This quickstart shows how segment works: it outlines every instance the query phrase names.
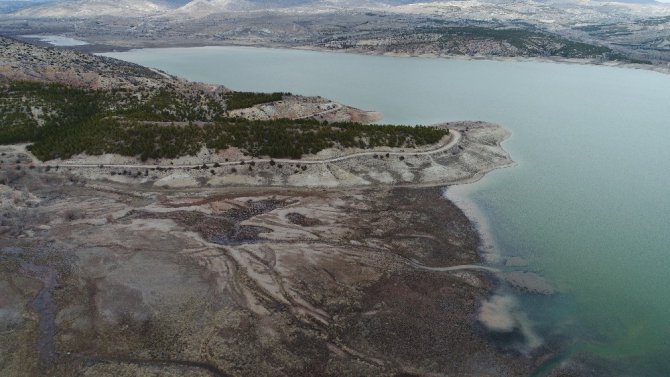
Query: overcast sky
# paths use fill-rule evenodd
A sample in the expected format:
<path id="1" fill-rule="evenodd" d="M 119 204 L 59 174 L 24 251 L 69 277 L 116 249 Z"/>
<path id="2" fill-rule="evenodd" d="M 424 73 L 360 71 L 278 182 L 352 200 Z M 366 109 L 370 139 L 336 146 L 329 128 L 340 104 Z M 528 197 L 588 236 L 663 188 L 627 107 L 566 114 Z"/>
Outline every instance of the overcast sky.
<path id="1" fill-rule="evenodd" d="M 655 1 L 666 3 L 670 3 L 670 0 L 657 0 Z M 22 1 L 33 2 L 38 2 L 41 0 L 24 0 Z M 0 0 L 0 2 L 13 1 L 17 1 L 15 0 Z M 42 0 L 45 1 L 55 1 L 53 0 Z M 613 0 L 615 1 L 617 0 Z"/>

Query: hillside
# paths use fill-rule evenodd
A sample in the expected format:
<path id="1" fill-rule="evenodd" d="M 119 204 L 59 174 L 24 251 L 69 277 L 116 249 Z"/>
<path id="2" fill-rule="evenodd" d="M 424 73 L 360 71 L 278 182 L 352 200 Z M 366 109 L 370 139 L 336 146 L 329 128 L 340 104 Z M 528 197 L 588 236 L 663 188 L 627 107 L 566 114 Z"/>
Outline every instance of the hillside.
<path id="1" fill-rule="evenodd" d="M 369 28 L 357 34 L 341 35 L 323 38 L 320 42 L 321 46 L 330 49 L 366 52 L 420 55 L 428 54 L 503 57 L 553 57 L 575 59 L 619 60 L 629 62 L 643 63 L 642 60 L 631 58 L 608 47 L 596 44 L 580 42 L 536 29 L 524 27 L 501 27 L 496 25 L 466 26 L 432 21 L 420 26 L 410 26 L 405 29 L 397 29 L 390 33 L 386 30 Z"/>
<path id="2" fill-rule="evenodd" d="M 61 0 L 30 7 L 0 18 L 0 34 L 16 35 L 37 34 L 67 35 L 91 42 L 86 51 L 107 51 L 111 49 L 184 46 L 235 45 L 342 50 L 354 52 L 418 55 L 462 55 L 484 57 L 534 57 L 572 59 L 588 59 L 594 62 L 652 63 L 659 67 L 670 61 L 670 4 L 654 2 L 622 2 L 561 0 L 525 1 L 495 0 L 438 1 L 378 0 L 146 0 L 137 2 L 128 0 Z"/>
<path id="3" fill-rule="evenodd" d="M 168 9 L 168 7 L 156 1 L 142 0 L 70 0 L 68 1 L 58 1 L 25 8 L 18 10 L 15 15 L 21 17 L 93 17 L 103 15 L 111 16 L 142 15 L 155 14 Z"/>
<path id="4" fill-rule="evenodd" d="M 0 79 L 13 80 L 23 80 L 63 84 L 74 87 L 89 89 L 99 89 L 152 90 L 170 86 L 183 91 L 188 88 L 197 89 L 208 89 L 208 91 L 226 91 L 225 88 L 209 85 L 195 84 L 159 71 L 114 59 L 87 54 L 65 49 L 49 48 L 41 47 L 0 36 Z"/>

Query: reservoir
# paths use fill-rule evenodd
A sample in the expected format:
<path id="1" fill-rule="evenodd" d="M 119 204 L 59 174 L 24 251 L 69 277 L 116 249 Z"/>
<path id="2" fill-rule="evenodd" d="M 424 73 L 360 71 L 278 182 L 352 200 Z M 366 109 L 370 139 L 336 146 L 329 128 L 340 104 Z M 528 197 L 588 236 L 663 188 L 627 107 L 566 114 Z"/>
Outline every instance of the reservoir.
<path id="1" fill-rule="evenodd" d="M 383 123 L 404 124 L 429 124 L 453 120 L 482 120 L 501 124 L 513 133 L 504 146 L 518 164 L 492 173 L 477 183 L 454 189 L 476 208 L 499 254 L 524 258 L 529 265 L 520 269 L 540 273 L 559 291 L 550 297 L 513 292 L 544 346 L 565 350 L 553 363 L 575 357 L 596 369 L 596 375 L 641 376 L 667 376 L 670 369 L 670 161 L 670 76 L 648 71 L 598 66 L 522 61 L 496 61 L 390 57 L 290 50 L 232 47 L 204 47 L 137 50 L 106 55 L 152 67 L 193 80 L 223 84 L 237 91 L 278 91 L 323 96 L 362 109 L 380 111 L 384 116 Z"/>

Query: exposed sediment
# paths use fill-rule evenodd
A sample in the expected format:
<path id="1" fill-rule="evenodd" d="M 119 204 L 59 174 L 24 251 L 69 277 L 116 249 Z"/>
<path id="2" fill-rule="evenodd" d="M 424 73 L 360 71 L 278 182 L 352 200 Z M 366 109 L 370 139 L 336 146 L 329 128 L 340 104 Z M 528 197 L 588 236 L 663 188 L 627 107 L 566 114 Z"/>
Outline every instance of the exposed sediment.
<path id="1" fill-rule="evenodd" d="M 38 169 L 2 170 L 4 207 L 0 241 L 0 289 L 6 299 L 0 303 L 0 325 L 7 336 L 0 354 L 0 373 L 10 375 L 39 375 L 41 316 L 28 304 L 40 296 L 47 276 L 26 275 L 15 267 L 31 262 L 43 271 L 58 271 L 58 287 L 51 293 L 57 309 L 53 342 L 55 357 L 46 360 L 48 375 L 181 375 L 286 376 L 451 375 L 526 376 L 539 362 L 543 354 L 522 355 L 496 347 L 478 322 L 480 303 L 490 295 L 491 283 L 486 272 L 474 270 L 439 271 L 420 268 L 479 264 L 479 238 L 473 226 L 458 208 L 443 198 L 439 187 L 421 187 L 421 183 L 440 182 L 437 176 L 416 174 L 406 187 L 387 185 L 371 180 L 372 188 L 347 186 L 347 190 L 279 187 L 195 188 L 180 189 L 87 180 L 60 167 L 58 175 Z M 498 145 L 506 134 L 501 128 L 469 122 L 454 127 L 462 136 L 451 149 L 426 159 L 455 172 L 450 179 L 471 180 L 482 174 L 475 169 L 491 169 L 510 162 Z M 393 158 L 378 159 L 369 162 L 378 169 Z"/>

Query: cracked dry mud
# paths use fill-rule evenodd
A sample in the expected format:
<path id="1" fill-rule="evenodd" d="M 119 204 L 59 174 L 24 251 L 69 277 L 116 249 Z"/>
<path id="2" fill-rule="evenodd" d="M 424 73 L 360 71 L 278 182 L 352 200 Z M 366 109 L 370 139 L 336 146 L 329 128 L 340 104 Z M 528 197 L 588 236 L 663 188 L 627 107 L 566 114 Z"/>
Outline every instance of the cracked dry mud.
<path id="1" fill-rule="evenodd" d="M 0 173 L 3 178 L 0 255 L 0 375 L 15 376 L 351 376 L 447 375 L 510 376 L 527 374 L 537 363 L 537 359 L 498 349 L 475 320 L 480 301 L 491 293 L 491 284 L 484 272 L 438 272 L 415 269 L 411 261 L 432 267 L 478 263 L 478 235 L 462 212 L 441 197 L 440 188 L 388 188 L 332 190 L 245 188 L 182 190 L 145 189 L 111 184 L 103 190 L 72 178 L 23 171 Z"/>

